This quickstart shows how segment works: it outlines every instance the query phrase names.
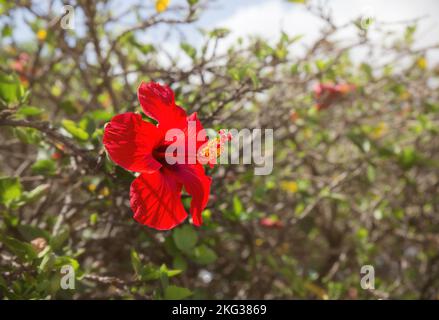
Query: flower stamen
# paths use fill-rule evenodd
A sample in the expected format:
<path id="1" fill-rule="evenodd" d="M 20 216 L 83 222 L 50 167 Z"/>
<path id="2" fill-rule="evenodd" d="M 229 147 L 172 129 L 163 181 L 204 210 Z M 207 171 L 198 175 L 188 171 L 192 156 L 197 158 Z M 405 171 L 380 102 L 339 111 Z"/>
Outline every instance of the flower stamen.
<path id="1" fill-rule="evenodd" d="M 226 130 L 222 129 L 218 132 L 219 136 L 209 140 L 206 145 L 206 146 L 202 148 L 199 154 L 202 158 L 206 159 L 210 162 L 214 162 L 215 164 L 216 159 L 220 156 L 224 149 L 224 144 L 232 139 L 232 135 Z"/>

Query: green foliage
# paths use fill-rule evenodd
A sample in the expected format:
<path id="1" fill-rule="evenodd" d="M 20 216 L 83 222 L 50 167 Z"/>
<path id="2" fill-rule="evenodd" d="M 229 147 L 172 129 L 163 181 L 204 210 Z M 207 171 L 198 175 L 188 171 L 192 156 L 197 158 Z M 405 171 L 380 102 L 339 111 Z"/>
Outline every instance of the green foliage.
<path id="1" fill-rule="evenodd" d="M 23 106 L 18 110 L 17 114 L 22 115 L 26 117 L 33 117 L 41 115 L 44 111 L 41 109 L 37 107 L 33 106 Z"/>
<path id="2" fill-rule="evenodd" d="M 207 265 L 212 263 L 216 261 L 217 257 L 216 253 L 211 249 L 208 247 L 204 245 L 200 245 L 194 249 L 192 255 L 191 253 L 191 258 L 197 263 L 203 265 Z"/>
<path id="3" fill-rule="evenodd" d="M 22 193 L 22 187 L 18 178 L 5 177 L 1 177 L 0 180 L 0 203 L 4 204 L 4 205 L 8 206 L 15 201 L 19 199 Z"/>
<path id="4" fill-rule="evenodd" d="M 188 225 L 185 225 L 181 227 L 174 230 L 173 234 L 173 238 L 176 245 L 178 249 L 182 250 L 184 252 L 189 252 L 193 249 L 197 242 L 197 234 L 193 227 L 192 227 Z"/>
<path id="5" fill-rule="evenodd" d="M 25 91 L 18 78 L 14 75 L 7 75 L 3 73 L 0 73 L 0 106 L 5 106 L 17 104 L 19 102 L 25 97 Z"/>
<path id="6" fill-rule="evenodd" d="M 62 120 L 62 126 L 75 138 L 81 141 L 85 141 L 89 139 L 89 134 L 84 129 L 79 126 L 73 121 L 71 120 L 66 119 Z"/>
<path id="7" fill-rule="evenodd" d="M 28 204 L 35 202 L 40 199 L 40 198 L 46 194 L 50 186 L 48 184 L 44 184 L 36 187 L 33 190 L 29 191 L 25 191 L 22 195 L 21 200 Z"/>
<path id="8" fill-rule="evenodd" d="M 29 243 L 26 243 L 18 240 L 11 237 L 6 237 L 2 236 L 1 239 L 3 244 L 12 252 L 18 257 L 24 261 L 27 261 L 35 259 L 37 257 L 37 253 Z"/>
<path id="9" fill-rule="evenodd" d="M 189 289 L 172 285 L 166 288 L 164 294 L 164 298 L 168 300 L 179 300 L 184 299 L 192 295 L 192 293 Z"/>
<path id="10" fill-rule="evenodd" d="M 439 293 L 437 248 L 438 244 L 439 126 L 438 65 L 430 61 L 431 49 L 414 46 L 420 35 L 415 25 L 408 25 L 402 33 L 373 30 L 383 38 L 378 44 L 360 22 L 340 26 L 327 24 L 326 34 L 317 42 L 302 46 L 304 36 L 283 32 L 269 40 L 254 36 L 233 40 L 231 31 L 221 27 L 199 31 L 200 43 L 191 43 L 190 38 L 169 50 L 158 38 L 173 39 L 173 26 L 185 24 L 191 29 L 205 2 L 189 0 L 174 7 L 168 18 L 145 18 L 152 3 L 142 2 L 132 24 L 120 29 L 116 12 L 110 12 L 113 2 L 90 11 L 83 1 L 76 4 L 90 25 L 79 23 L 78 30 L 46 29 L 50 22 L 42 15 L 36 18 L 36 4 L 0 0 L 0 66 L 0 294 L 5 299 L 150 299 L 244 298 L 315 299 L 437 298 Z M 202 215 L 202 227 L 191 226 L 190 207 L 191 197 L 183 192 L 182 201 L 190 217 L 171 231 L 155 231 L 134 221 L 130 203 L 130 186 L 136 175 L 112 163 L 102 144 L 104 125 L 116 114 L 141 111 L 136 95 L 139 82 L 152 80 L 169 84 L 175 92 L 175 101 L 190 114 L 195 111 L 211 137 L 221 128 L 266 128 L 274 130 L 274 167 L 268 176 L 255 175 L 255 164 L 222 164 L 205 170 L 213 179 L 208 204 Z M 322 109 L 314 87 L 318 84 L 352 84 L 356 88 L 332 100 Z M 376 291 L 367 291 L 360 288 L 360 268 L 367 264 L 375 266 Z M 60 289 L 61 267 L 71 265 L 75 271 L 76 290 Z M 27 12 L 25 23 L 34 34 L 31 39 L 13 41 L 21 31 L 14 22 L 22 12 Z M 366 60 L 351 59 L 358 43 L 369 54 Z M 312 0 L 290 2 L 318 11 Z M 338 36 L 349 29 L 359 33 L 342 42 Z M 144 32 L 156 35 L 146 40 Z"/>
<path id="11" fill-rule="evenodd" d="M 43 159 L 36 161 L 31 167 L 33 172 L 38 174 L 49 175 L 54 175 L 55 173 L 57 168 L 56 164 L 53 160 L 49 159 Z"/>
<path id="12" fill-rule="evenodd" d="M 195 59 L 196 57 L 196 49 L 194 47 L 187 43 L 183 43 L 179 46 L 181 46 L 181 48 L 191 59 Z"/>

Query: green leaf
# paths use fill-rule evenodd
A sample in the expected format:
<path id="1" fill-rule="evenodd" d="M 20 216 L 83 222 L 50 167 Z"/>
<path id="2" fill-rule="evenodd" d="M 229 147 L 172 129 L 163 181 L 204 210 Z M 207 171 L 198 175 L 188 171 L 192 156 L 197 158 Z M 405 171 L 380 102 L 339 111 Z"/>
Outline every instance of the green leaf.
<path id="1" fill-rule="evenodd" d="M 307 0 L 288 0 L 288 2 L 302 4 L 306 4 Z"/>
<path id="2" fill-rule="evenodd" d="M 174 256 L 180 254 L 180 251 L 175 244 L 175 243 L 172 237 L 166 237 L 164 244 L 164 248 L 169 255 Z"/>
<path id="3" fill-rule="evenodd" d="M 168 274 L 161 269 L 163 269 L 163 265 L 162 265 L 158 273 L 159 273 L 159 277 L 161 285 L 164 291 L 169 285 L 169 279 L 167 275 Z"/>
<path id="4" fill-rule="evenodd" d="M 3 102 L 7 104 L 11 103 L 15 103 L 19 101 L 23 98 L 25 94 L 24 89 L 20 82 L 20 81 L 16 75 L 12 75 L 0 74 L 0 98 Z"/>
<path id="5" fill-rule="evenodd" d="M 133 249 L 131 251 L 131 263 L 134 270 L 137 275 L 140 275 L 142 270 L 142 265 L 139 257 L 137 252 Z"/>
<path id="6" fill-rule="evenodd" d="M 78 109 L 77 108 L 72 100 L 63 100 L 59 105 L 59 106 L 66 114 L 70 115 L 78 113 Z"/>
<path id="7" fill-rule="evenodd" d="M 68 226 L 66 226 L 55 235 L 50 239 L 50 245 L 51 247 L 54 251 L 60 249 L 66 240 L 69 238 L 70 234 L 70 230 Z"/>
<path id="8" fill-rule="evenodd" d="M 405 31 L 404 38 L 405 42 L 409 44 L 411 44 L 414 40 L 414 35 L 416 31 L 417 27 L 416 25 L 409 25 L 411 26 L 407 26 Z"/>
<path id="9" fill-rule="evenodd" d="M 185 225 L 173 231 L 173 238 L 177 248 L 184 252 L 188 252 L 196 245 L 197 241 L 197 235 L 193 228 L 193 227 L 189 226 L 189 225 Z"/>
<path id="10" fill-rule="evenodd" d="M 223 38 L 227 36 L 230 32 L 230 30 L 225 28 L 216 28 L 209 32 L 209 36 L 213 38 Z"/>
<path id="11" fill-rule="evenodd" d="M 0 288 L 4 289 L 3 290 L 3 292 L 7 292 L 8 290 L 8 286 L 6 282 L 0 274 Z"/>
<path id="12" fill-rule="evenodd" d="M 110 121 L 113 116 L 113 113 L 103 110 L 96 110 L 91 113 L 91 117 L 96 121 L 101 122 L 105 122 Z"/>
<path id="13" fill-rule="evenodd" d="M 84 117 L 79 121 L 79 125 L 78 127 L 82 129 L 88 133 L 89 135 L 93 133 L 96 128 L 96 126 L 94 120 L 89 117 Z"/>
<path id="14" fill-rule="evenodd" d="M 66 119 L 65 119 L 61 122 L 64 129 L 65 129 L 75 138 L 82 141 L 85 141 L 89 139 L 89 135 L 85 130 L 80 127 L 78 127 L 74 121 Z"/>
<path id="15" fill-rule="evenodd" d="M 50 237 L 50 236 L 48 232 L 35 226 L 29 225 L 19 225 L 17 228 L 19 232 L 25 240 L 30 241 L 34 240 L 33 239 L 41 237 L 46 239 L 47 241 Z"/>
<path id="16" fill-rule="evenodd" d="M 56 164 L 53 160 L 47 159 L 44 159 L 36 161 L 31 168 L 34 173 L 46 175 L 54 175 L 56 171 Z"/>
<path id="17" fill-rule="evenodd" d="M 315 63 L 317 68 L 319 71 L 323 71 L 326 67 L 328 64 L 328 62 L 323 60 L 317 60 Z"/>
<path id="18" fill-rule="evenodd" d="M 167 300 L 177 300 L 184 299 L 192 295 L 192 293 L 189 289 L 172 285 L 169 286 L 168 285 L 164 291 L 164 298 Z"/>
<path id="19" fill-rule="evenodd" d="M 188 266 L 187 267 L 187 263 L 185 259 L 182 255 L 179 254 L 175 256 L 173 260 L 173 267 L 179 270 L 186 270 Z"/>
<path id="20" fill-rule="evenodd" d="M 235 195 L 233 198 L 233 206 L 235 215 L 238 216 L 243 212 L 243 207 L 241 202 L 239 198 Z"/>
<path id="21" fill-rule="evenodd" d="M 89 218 L 90 225 L 95 226 L 98 221 L 99 216 L 98 215 L 97 213 L 92 213 Z"/>
<path id="22" fill-rule="evenodd" d="M 198 3 L 199 0 L 187 0 L 188 4 L 191 6 L 192 6 Z"/>
<path id="23" fill-rule="evenodd" d="M 299 64 L 296 63 L 296 64 L 291 65 L 290 69 L 290 73 L 293 75 L 295 75 L 299 73 Z"/>
<path id="24" fill-rule="evenodd" d="M 411 148 L 412 147 L 408 147 L 403 149 L 399 155 L 398 160 L 400 166 L 406 170 L 408 170 L 414 166 L 417 162 L 419 159 L 419 157 L 415 149 Z"/>
<path id="25" fill-rule="evenodd" d="M 181 43 L 180 47 L 191 59 L 195 59 L 196 55 L 196 49 L 194 47 L 187 43 Z"/>
<path id="26" fill-rule="evenodd" d="M 191 256 L 192 260 L 199 264 L 206 265 L 212 263 L 216 261 L 217 257 L 216 253 L 211 249 L 208 247 L 204 245 L 199 245 L 201 246 L 196 247 L 192 255 Z"/>
<path id="27" fill-rule="evenodd" d="M 182 271 L 183 270 L 175 269 L 168 269 L 166 265 L 164 264 L 162 264 L 159 270 L 161 274 L 162 273 L 164 274 L 168 277 L 173 277 L 181 273 Z"/>
<path id="28" fill-rule="evenodd" d="M 13 253 L 19 257 L 21 259 L 25 261 L 29 261 L 34 259 L 38 256 L 31 244 L 20 241 L 11 237 L 5 237 L 1 236 L 0 238 L 5 246 Z"/>
<path id="29" fill-rule="evenodd" d="M 39 186 L 28 192 L 24 192 L 20 200 L 24 202 L 25 203 L 31 203 L 36 201 L 39 199 L 49 190 L 50 186 L 49 184 L 43 184 Z"/>
<path id="30" fill-rule="evenodd" d="M 142 266 L 139 274 L 140 279 L 146 281 L 152 280 L 156 280 L 160 278 L 161 274 L 160 269 L 155 266 L 151 264 L 147 264 L 147 265 Z M 133 267 L 134 269 L 134 264 Z"/>
<path id="31" fill-rule="evenodd" d="M 357 231 L 357 238 L 360 240 L 366 240 L 368 236 L 368 230 L 365 228 L 359 228 Z"/>
<path id="32" fill-rule="evenodd" d="M 0 179 L 0 203 L 4 204 L 4 205 L 8 206 L 13 202 L 19 199 L 22 193 L 22 187 L 20 182 L 18 178 L 10 177 L 3 177 L 1 178 Z"/>
<path id="33" fill-rule="evenodd" d="M 51 270 L 54 265 L 56 258 L 55 254 L 53 253 L 49 253 L 51 254 L 44 255 L 43 259 L 42 259 L 40 264 L 38 268 L 40 272 L 41 271 L 46 271 Z"/>
<path id="34" fill-rule="evenodd" d="M 5 38 L 9 37 L 13 34 L 13 30 L 11 26 L 9 25 L 4 25 L 4 26 L 1 31 L 1 34 L 3 38 Z M 0 13 L 1 15 L 1 11 Z"/>
<path id="35" fill-rule="evenodd" d="M 37 107 L 33 106 L 23 106 L 16 112 L 19 114 L 28 117 L 32 116 L 36 116 L 41 115 L 44 111 L 41 109 Z"/>
<path id="36" fill-rule="evenodd" d="M 139 45 L 137 46 L 142 53 L 146 55 L 152 53 L 156 52 L 154 45 L 150 44 L 145 44 L 143 45 Z"/>
<path id="37" fill-rule="evenodd" d="M 239 70 L 235 68 L 232 68 L 228 70 L 228 72 L 231 78 L 234 80 L 239 82 L 241 80 L 241 76 Z"/>
<path id="38" fill-rule="evenodd" d="M 65 265 L 69 265 L 72 266 L 76 273 L 79 269 L 80 267 L 80 266 L 79 262 L 75 259 L 71 257 L 67 256 L 60 256 L 55 258 L 54 265 L 55 267 L 59 268 Z M 77 277 L 79 276 L 78 272 L 76 275 Z"/>
<path id="39" fill-rule="evenodd" d="M 367 168 L 367 177 L 370 183 L 373 183 L 376 179 L 376 169 L 371 165 L 370 164 Z"/>
<path id="40" fill-rule="evenodd" d="M 23 128 L 15 127 L 17 128 L 13 128 L 13 132 L 16 137 L 23 143 L 35 145 L 39 143 L 40 139 L 40 134 L 36 129 L 30 128 Z"/>

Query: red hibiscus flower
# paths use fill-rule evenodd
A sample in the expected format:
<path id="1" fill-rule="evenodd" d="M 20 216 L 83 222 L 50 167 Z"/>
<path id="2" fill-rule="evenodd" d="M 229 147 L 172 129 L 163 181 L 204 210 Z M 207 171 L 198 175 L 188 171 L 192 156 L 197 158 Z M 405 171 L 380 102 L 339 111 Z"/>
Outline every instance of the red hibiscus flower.
<path id="1" fill-rule="evenodd" d="M 29 63 L 30 59 L 29 55 L 26 53 L 20 53 L 20 54 L 17 59 L 14 60 L 11 65 L 11 68 L 18 73 L 20 80 L 23 84 L 27 82 L 27 78 L 25 74 L 25 70 L 27 67 Z"/>
<path id="2" fill-rule="evenodd" d="M 269 228 L 280 229 L 284 227 L 284 223 L 281 221 L 275 218 L 271 217 L 263 217 L 265 218 L 261 218 L 259 222 L 262 227 Z"/>
<path id="3" fill-rule="evenodd" d="M 326 83 L 328 84 L 318 83 L 314 89 L 314 94 L 317 101 L 317 109 L 320 110 L 328 108 L 332 104 L 347 94 L 356 89 L 355 85 L 343 83 L 344 84 L 338 84 Z"/>
<path id="4" fill-rule="evenodd" d="M 134 215 L 134 219 L 140 223 L 159 230 L 166 230 L 171 229 L 185 220 L 188 215 L 180 199 L 183 186 L 187 193 L 192 196 L 190 208 L 193 224 L 199 227 L 202 223 L 201 214 L 207 203 L 210 191 L 211 178 L 205 174 L 204 167 L 198 160 L 197 152 L 209 144 L 205 131 L 195 113 L 188 116 L 182 108 L 175 104 L 173 91 L 169 87 L 152 82 L 141 84 L 138 89 L 138 97 L 144 113 L 149 117 L 157 121 L 157 125 L 143 120 L 141 115 L 129 112 L 114 116 L 105 128 L 103 142 L 108 154 L 115 163 L 127 170 L 141 173 L 132 183 L 130 190 L 130 202 Z M 181 129 L 184 143 L 183 148 L 185 161 L 169 164 L 166 158 L 169 154 L 167 148 L 175 141 L 167 141 L 166 134 L 171 129 Z M 199 135 L 194 148 L 188 147 L 188 140 L 191 135 Z M 197 159 L 196 161 L 187 161 L 190 159 Z M 189 125 L 189 122 L 196 125 Z"/>

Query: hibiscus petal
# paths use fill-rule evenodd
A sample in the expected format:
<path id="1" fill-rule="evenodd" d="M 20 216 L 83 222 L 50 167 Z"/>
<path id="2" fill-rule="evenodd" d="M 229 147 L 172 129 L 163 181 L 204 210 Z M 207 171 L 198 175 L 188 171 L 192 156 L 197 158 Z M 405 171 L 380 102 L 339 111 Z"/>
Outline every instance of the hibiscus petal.
<path id="1" fill-rule="evenodd" d="M 203 127 L 197 116 L 196 112 L 191 114 L 191 115 L 187 117 L 187 127 L 184 131 L 185 139 L 186 160 L 188 164 L 193 164 L 198 163 L 198 153 L 208 140 L 206 133 L 206 131 Z"/>
<path id="2" fill-rule="evenodd" d="M 174 95 L 173 91 L 167 86 L 152 82 L 146 83 L 142 82 L 138 89 L 138 98 L 144 112 L 148 116 L 156 120 L 159 124 L 158 126 L 165 131 L 169 129 L 178 128 L 184 129 L 187 125 L 186 116 L 186 112 L 180 107 L 175 104 Z"/>
<path id="3" fill-rule="evenodd" d="M 183 222 L 186 218 L 187 214 L 183 206 L 181 199 L 181 193 L 182 185 L 167 173 L 168 171 L 165 169 L 149 174 L 142 174 L 132 182 L 130 192 L 130 201 L 131 207 L 134 213 L 134 219 L 140 223 L 159 230 L 168 230 Z"/>
<path id="4" fill-rule="evenodd" d="M 103 143 L 109 155 L 114 162 L 125 169 L 136 172 L 150 173 L 158 170 L 162 165 L 154 159 L 152 155 L 152 150 L 162 141 L 162 136 L 157 128 L 152 124 L 142 120 L 141 115 L 133 113 L 125 113 L 114 116 L 104 129 Z"/>
<path id="5" fill-rule="evenodd" d="M 193 122 L 195 126 L 188 126 L 187 133 L 188 138 L 194 137 L 196 140 L 197 151 L 208 139 L 207 138 L 206 131 L 198 118 L 196 111 L 189 116 L 187 118 L 187 122 Z"/>
<path id="6" fill-rule="evenodd" d="M 190 208 L 190 211 L 194 225 L 199 226 L 202 224 L 202 212 L 207 204 L 210 192 L 211 181 L 211 177 L 207 176 L 202 165 L 198 164 L 192 165 L 185 164 L 183 165 L 174 165 L 170 171 L 178 182 L 184 185 L 186 192 L 192 196 Z"/>

